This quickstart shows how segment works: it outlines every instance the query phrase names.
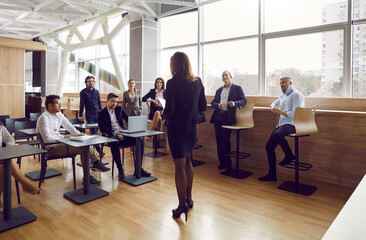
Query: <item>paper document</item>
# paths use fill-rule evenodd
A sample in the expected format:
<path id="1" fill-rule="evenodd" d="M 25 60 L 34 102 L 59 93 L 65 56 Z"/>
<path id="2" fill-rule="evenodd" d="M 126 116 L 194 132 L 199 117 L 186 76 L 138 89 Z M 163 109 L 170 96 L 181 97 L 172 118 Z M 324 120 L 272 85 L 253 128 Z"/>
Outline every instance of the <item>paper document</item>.
<path id="1" fill-rule="evenodd" d="M 70 136 L 70 140 L 75 141 L 83 141 L 91 139 L 97 137 L 97 135 L 85 135 L 81 136 Z"/>
<path id="2" fill-rule="evenodd" d="M 165 109 L 166 101 L 166 100 L 162 98 L 158 98 L 158 100 L 160 103 L 163 109 Z"/>

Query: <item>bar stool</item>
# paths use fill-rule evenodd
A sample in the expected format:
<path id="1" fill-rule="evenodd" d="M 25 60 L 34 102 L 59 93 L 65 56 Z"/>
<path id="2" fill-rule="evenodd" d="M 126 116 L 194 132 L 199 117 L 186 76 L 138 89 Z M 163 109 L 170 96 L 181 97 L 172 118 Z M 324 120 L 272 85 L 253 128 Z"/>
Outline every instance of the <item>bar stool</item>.
<path id="1" fill-rule="evenodd" d="M 239 169 L 239 160 L 242 159 L 249 157 L 251 154 L 239 151 L 240 130 L 244 130 L 249 129 L 254 127 L 253 114 L 253 109 L 254 105 L 252 102 L 251 104 L 247 104 L 243 107 L 239 109 L 236 109 L 236 124 L 234 125 L 223 125 L 222 127 L 227 129 L 236 130 L 236 151 L 232 151 L 231 154 L 231 158 L 235 158 L 236 160 L 236 166 L 235 170 L 227 170 L 220 173 L 224 175 L 240 179 L 244 179 L 252 175 L 254 173 L 252 172 L 245 171 Z"/>
<path id="2" fill-rule="evenodd" d="M 294 122 L 296 133 L 287 136 L 295 138 L 295 162 L 284 166 L 284 167 L 288 168 L 295 169 L 295 182 L 290 181 L 286 181 L 279 186 L 278 187 L 279 189 L 307 196 L 311 195 L 316 191 L 317 187 L 299 183 L 299 171 L 307 171 L 312 168 L 312 164 L 301 162 L 299 160 L 299 138 L 309 136 L 318 132 L 318 129 L 315 122 L 315 115 L 316 109 L 314 105 L 313 107 L 309 108 L 305 108 L 297 107 L 295 111 Z"/>

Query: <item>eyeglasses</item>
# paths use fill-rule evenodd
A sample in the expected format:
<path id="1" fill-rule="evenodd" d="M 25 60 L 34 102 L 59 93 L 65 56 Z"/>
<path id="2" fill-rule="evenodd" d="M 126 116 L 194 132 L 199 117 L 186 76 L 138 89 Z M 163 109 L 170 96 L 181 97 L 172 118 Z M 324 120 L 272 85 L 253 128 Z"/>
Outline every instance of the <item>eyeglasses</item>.
<path id="1" fill-rule="evenodd" d="M 59 104 L 57 105 L 61 106 L 61 102 L 53 102 L 53 104 Z"/>
<path id="2" fill-rule="evenodd" d="M 95 80 L 89 80 L 86 82 L 91 82 L 89 83 L 94 82 L 95 82 Z"/>

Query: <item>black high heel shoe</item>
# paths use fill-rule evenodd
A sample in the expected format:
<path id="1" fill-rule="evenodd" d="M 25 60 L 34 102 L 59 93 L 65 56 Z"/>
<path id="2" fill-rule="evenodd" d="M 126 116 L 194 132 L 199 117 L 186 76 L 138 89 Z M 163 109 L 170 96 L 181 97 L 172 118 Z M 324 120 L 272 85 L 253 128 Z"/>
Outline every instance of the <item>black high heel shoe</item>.
<path id="1" fill-rule="evenodd" d="M 191 197 L 187 197 L 186 199 L 186 203 L 188 208 L 193 208 L 194 202 Z"/>
<path id="2" fill-rule="evenodd" d="M 172 216 L 175 218 L 180 218 L 181 214 L 184 213 L 185 215 L 185 220 L 187 223 L 187 218 L 189 209 L 187 205 L 182 205 L 184 206 L 181 206 L 177 208 L 172 210 Z"/>

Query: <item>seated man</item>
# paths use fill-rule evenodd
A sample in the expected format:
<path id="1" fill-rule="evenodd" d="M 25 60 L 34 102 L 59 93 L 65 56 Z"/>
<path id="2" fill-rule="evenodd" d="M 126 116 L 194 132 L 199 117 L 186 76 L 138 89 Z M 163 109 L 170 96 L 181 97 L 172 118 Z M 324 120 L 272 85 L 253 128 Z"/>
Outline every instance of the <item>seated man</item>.
<path id="1" fill-rule="evenodd" d="M 109 137 L 112 137 L 116 131 L 119 131 L 123 129 L 127 129 L 127 127 L 122 120 L 128 121 L 128 114 L 124 111 L 122 107 L 117 106 L 118 101 L 118 97 L 115 93 L 110 93 L 107 97 L 107 105 L 98 115 L 98 125 L 101 132 Z M 119 181 L 125 178 L 124 170 L 122 166 L 121 160 L 121 156 L 119 146 L 128 145 L 135 145 L 136 140 L 134 138 L 123 136 L 117 133 L 116 136 L 120 142 L 109 143 L 111 150 L 113 158 L 117 166 L 119 172 L 118 175 Z M 152 176 L 150 173 L 141 168 L 141 176 L 146 177 Z M 143 152 L 144 146 L 143 138 L 141 138 L 142 152 L 141 156 L 143 156 Z M 135 164 L 135 176 L 136 174 L 136 162 Z"/>
<path id="2" fill-rule="evenodd" d="M 60 133 L 58 129 L 61 125 L 65 129 L 72 134 L 78 134 L 80 133 L 68 120 L 60 111 L 61 111 L 60 97 L 56 95 L 48 95 L 45 102 L 46 110 L 42 114 L 37 121 L 37 132 L 41 134 L 43 140 L 46 144 L 47 156 L 60 156 L 68 154 L 80 154 L 81 160 L 83 164 L 83 148 L 77 148 L 73 147 L 60 143 L 56 143 L 57 139 L 64 138 Z M 98 159 L 95 152 L 93 147 L 89 147 L 91 163 L 93 163 L 92 168 L 95 170 L 103 172 L 111 170 L 104 166 Z M 96 180 L 93 176 L 90 176 L 90 185 L 99 185 L 100 181 Z M 50 143 L 54 143 L 56 144 L 48 144 Z"/>
<path id="3" fill-rule="evenodd" d="M 267 157 L 268 162 L 269 166 L 269 170 L 267 175 L 259 178 L 260 181 L 276 181 L 276 156 L 275 149 L 279 144 L 285 154 L 284 158 L 279 164 L 283 166 L 290 164 L 295 158 L 295 157 L 291 150 L 285 137 L 286 136 L 296 132 L 294 125 L 294 117 L 295 111 L 297 107 L 304 107 L 305 104 L 304 97 L 301 93 L 292 87 L 292 81 L 290 77 L 280 77 L 280 83 L 281 89 L 283 93 L 279 98 L 270 105 L 271 111 L 275 114 L 279 115 L 279 123 L 273 131 L 266 145 Z"/>

